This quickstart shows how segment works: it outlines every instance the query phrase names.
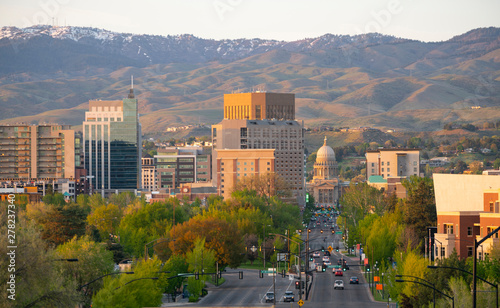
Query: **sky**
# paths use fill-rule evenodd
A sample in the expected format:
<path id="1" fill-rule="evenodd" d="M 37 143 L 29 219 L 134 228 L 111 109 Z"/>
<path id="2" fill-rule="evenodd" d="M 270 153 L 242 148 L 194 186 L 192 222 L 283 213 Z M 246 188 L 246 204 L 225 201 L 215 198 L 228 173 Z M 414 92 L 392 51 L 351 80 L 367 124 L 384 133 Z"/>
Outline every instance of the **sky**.
<path id="1" fill-rule="evenodd" d="M 92 0 L 0 0 L 0 26 L 26 27 L 40 24 L 94 27 L 112 31 L 137 34 L 168 35 L 191 34 L 200 38 L 217 39 L 257 38 L 290 41 L 316 37 L 329 33 L 343 35 L 352 35 L 375 32 L 403 38 L 414 39 L 428 42 L 446 40 L 476 28 L 485 27 L 500 27 L 500 0 L 494 0 L 299 0 Z"/>

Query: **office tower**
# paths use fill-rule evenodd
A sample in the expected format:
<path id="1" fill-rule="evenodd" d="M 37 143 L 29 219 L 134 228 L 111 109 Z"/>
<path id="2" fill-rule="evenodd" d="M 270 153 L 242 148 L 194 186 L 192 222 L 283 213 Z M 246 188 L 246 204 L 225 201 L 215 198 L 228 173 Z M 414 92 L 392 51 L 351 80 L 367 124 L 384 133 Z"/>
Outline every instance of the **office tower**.
<path id="1" fill-rule="evenodd" d="M 209 183 L 211 179 L 211 155 L 204 152 L 202 147 L 172 147 L 158 150 L 158 155 L 154 155 L 157 174 L 156 181 L 156 186 L 160 189 L 165 188 L 163 189 L 177 188 L 186 183 Z"/>
<path id="2" fill-rule="evenodd" d="M 138 116 L 138 104 L 131 89 L 127 99 L 106 101 L 100 100 L 89 100 L 89 111 L 85 113 L 85 120 L 83 124 L 84 156 L 84 163 L 90 183 L 90 191 L 99 191 L 102 195 L 120 190 L 135 190 L 140 187 L 141 155 L 141 129 Z"/>
<path id="3" fill-rule="evenodd" d="M 6 125 L 0 126 L 0 180 L 11 181 L 51 180 L 64 178 L 73 179 L 75 176 L 75 131 L 71 130 L 69 125 L 65 125 L 47 124 L 48 125 Z"/>
<path id="4" fill-rule="evenodd" d="M 275 149 L 275 162 L 274 172 L 285 180 L 291 188 L 293 196 L 301 206 L 305 204 L 304 171 L 304 130 L 303 125 L 293 119 L 295 106 L 294 94 L 272 93 L 248 93 L 228 94 L 224 95 L 224 105 L 225 119 L 218 124 L 212 126 L 213 156 L 214 156 L 213 165 L 217 162 L 217 150 L 234 149 Z M 218 177 L 214 167 L 213 178 L 220 192 L 221 183 L 216 181 Z M 224 191 L 229 190 L 226 186 Z"/>

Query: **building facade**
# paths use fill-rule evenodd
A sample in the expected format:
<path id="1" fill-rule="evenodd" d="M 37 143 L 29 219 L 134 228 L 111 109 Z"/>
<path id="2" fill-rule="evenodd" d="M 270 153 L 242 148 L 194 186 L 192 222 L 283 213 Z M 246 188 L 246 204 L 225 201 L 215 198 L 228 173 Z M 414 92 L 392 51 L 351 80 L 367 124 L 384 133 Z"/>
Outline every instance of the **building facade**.
<path id="1" fill-rule="evenodd" d="M 264 175 L 265 173 L 275 174 L 275 149 L 221 149 L 217 151 L 217 158 L 215 168 L 216 172 L 217 192 L 225 198 L 229 198 L 233 190 L 233 188 L 238 181 L 248 177 Z"/>
<path id="2" fill-rule="evenodd" d="M 52 180 L 66 178 L 71 179 L 75 178 L 75 132 L 67 125 L 47 124 L 49 125 L 12 125 L 0 126 L 0 181 L 30 181 L 39 179 L 51 181 Z"/>
<path id="3" fill-rule="evenodd" d="M 84 163 L 90 183 L 90 189 L 104 194 L 110 192 L 120 190 L 135 190 L 141 186 L 141 130 L 138 115 L 138 106 L 132 88 L 128 98 L 121 100 L 105 101 L 97 100 L 89 101 L 89 111 L 85 113 L 85 119 L 83 123 L 84 157 Z"/>
<path id="4" fill-rule="evenodd" d="M 474 239 L 480 240 L 500 225 L 500 213 L 498 205 L 500 201 L 500 175 L 474 175 L 452 174 L 433 174 L 436 201 L 437 219 L 437 231 L 434 235 L 434 248 L 435 258 L 447 258 L 455 249 L 462 260 L 473 255 Z M 499 237 L 498 233 L 478 247 L 477 256 L 480 260 L 488 253 L 492 245 L 499 245 Z"/>
<path id="5" fill-rule="evenodd" d="M 245 150 L 266 149 L 274 149 L 275 161 L 275 172 L 287 182 L 292 190 L 292 194 L 300 205 L 305 205 L 304 154 L 304 132 L 303 125 L 291 120 L 283 121 L 282 120 L 224 120 L 220 123 L 212 126 L 212 136 L 214 159 L 217 161 L 218 150 L 233 149 Z M 214 180 L 218 179 L 217 175 L 214 175 Z M 216 186 L 221 185 L 218 182 Z"/>
<path id="6" fill-rule="evenodd" d="M 156 178 L 157 176 L 155 159 L 148 154 L 142 157 L 141 184 L 141 189 L 148 191 L 158 191 L 158 187 Z"/>
<path id="7" fill-rule="evenodd" d="M 395 177 L 408 177 L 413 175 L 420 176 L 420 157 L 419 159 L 420 149 L 378 149 L 380 150 L 367 151 L 366 156 L 366 165 L 367 179 L 374 175 L 384 177 L 382 178 Z"/>
<path id="8" fill-rule="evenodd" d="M 289 120 L 295 120 L 295 95 L 288 93 L 276 93 L 255 92 L 251 93 L 224 94 L 224 119 L 229 119 L 231 120 L 238 119 L 261 120 L 266 119 Z"/>
<path id="9" fill-rule="evenodd" d="M 327 138 L 325 137 L 323 146 L 318 149 L 315 163 L 314 164 L 314 172 L 313 179 L 307 183 L 307 191 L 313 196 L 316 203 L 323 206 L 337 206 L 340 195 L 339 188 L 338 168 L 334 151 L 332 148 L 327 145 Z"/>
<path id="10" fill-rule="evenodd" d="M 211 183 L 211 155 L 204 152 L 203 147 L 173 147 L 158 150 L 158 155 L 155 155 L 156 177 L 156 187 L 159 189 L 165 189 L 178 188 L 181 184 L 190 183 Z"/>

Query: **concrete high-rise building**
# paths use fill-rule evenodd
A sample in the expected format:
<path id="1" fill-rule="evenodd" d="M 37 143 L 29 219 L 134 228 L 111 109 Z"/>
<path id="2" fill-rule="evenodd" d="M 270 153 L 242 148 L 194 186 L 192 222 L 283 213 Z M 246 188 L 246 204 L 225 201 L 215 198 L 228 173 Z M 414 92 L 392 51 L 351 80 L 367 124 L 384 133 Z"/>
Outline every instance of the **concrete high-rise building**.
<path id="1" fill-rule="evenodd" d="M 132 88 L 127 98 L 122 100 L 101 101 L 97 100 L 89 101 L 89 111 L 85 113 L 85 119 L 83 123 L 84 157 L 84 163 L 90 183 L 90 189 L 104 194 L 121 190 L 135 190 L 141 186 L 141 128 L 138 115 L 138 103 L 134 96 Z"/>
<path id="2" fill-rule="evenodd" d="M 293 119 L 295 106 L 294 94 L 268 93 L 240 93 L 238 94 L 228 94 L 224 96 L 225 119 L 218 124 L 212 126 L 213 154 L 213 165 L 215 166 L 218 158 L 217 154 L 218 150 L 233 149 L 249 150 L 258 149 L 275 149 L 275 173 L 283 178 L 291 186 L 293 196 L 301 206 L 305 204 L 304 157 L 304 130 L 303 125 Z M 217 175 L 214 167 L 213 180 L 217 182 Z M 220 187 L 221 183 L 215 182 L 216 186 Z"/>
<path id="3" fill-rule="evenodd" d="M 151 157 L 148 153 L 142 158 L 142 168 L 141 172 L 142 182 L 141 188 L 146 191 L 157 191 L 158 187 L 156 179 L 157 175 L 156 169 L 155 158 Z"/>
<path id="4" fill-rule="evenodd" d="M 75 179 L 75 132 L 67 125 L 46 124 L 48 125 L 8 125 L 0 126 L 0 180 L 15 181 L 51 180 L 64 178 Z"/>

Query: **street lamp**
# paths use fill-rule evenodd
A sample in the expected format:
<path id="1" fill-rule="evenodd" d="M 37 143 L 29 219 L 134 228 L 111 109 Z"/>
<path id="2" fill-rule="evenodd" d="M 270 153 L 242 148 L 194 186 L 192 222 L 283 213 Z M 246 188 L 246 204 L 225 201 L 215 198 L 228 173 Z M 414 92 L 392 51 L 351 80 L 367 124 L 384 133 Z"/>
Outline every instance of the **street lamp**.
<path id="1" fill-rule="evenodd" d="M 434 287 L 418 281 L 414 281 L 406 280 L 397 279 L 396 282 L 406 282 L 415 283 L 431 288 L 435 291 L 436 291 L 445 296 L 451 299 L 452 301 L 452 308 L 454 308 L 454 297 L 452 297 L 440 291 Z"/>
<path id="2" fill-rule="evenodd" d="M 416 276 L 406 275 L 397 275 L 395 276 L 400 278 L 403 277 L 410 277 L 412 278 L 421 280 L 427 283 L 432 286 L 433 290 L 434 290 L 433 295 L 433 307 L 435 307 L 435 303 L 436 299 L 435 294 L 436 289 L 435 288 L 435 284 L 432 283 L 428 281 Z"/>
<path id="3" fill-rule="evenodd" d="M 475 277 L 488 284 L 496 288 L 496 307 L 498 308 L 498 298 L 499 300 L 498 293 L 498 285 L 493 284 L 478 276 L 470 272 L 459 268 L 444 266 L 434 266 L 428 265 L 430 266 L 426 266 L 430 269 L 445 268 L 458 270 L 474 276 Z"/>

